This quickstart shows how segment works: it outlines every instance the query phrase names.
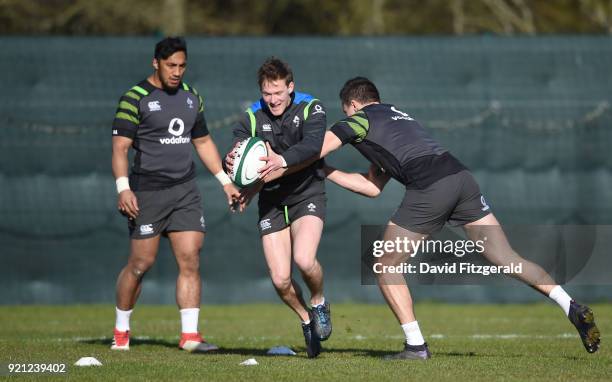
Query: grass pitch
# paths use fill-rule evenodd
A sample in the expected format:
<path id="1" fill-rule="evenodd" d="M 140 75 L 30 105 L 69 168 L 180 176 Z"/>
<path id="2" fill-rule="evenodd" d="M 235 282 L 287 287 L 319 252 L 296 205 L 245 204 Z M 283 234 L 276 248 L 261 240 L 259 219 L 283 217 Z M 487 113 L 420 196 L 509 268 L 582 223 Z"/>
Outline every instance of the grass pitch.
<path id="1" fill-rule="evenodd" d="M 383 361 L 382 356 L 401 350 L 404 335 L 385 305 L 332 304 L 333 336 L 323 344 L 324 352 L 315 360 L 306 359 L 300 324 L 286 306 L 279 304 L 263 305 L 203 306 L 199 323 L 206 339 L 222 347 L 219 353 L 202 355 L 190 354 L 178 350 L 179 314 L 174 306 L 137 306 L 132 316 L 132 339 L 130 352 L 113 352 L 109 350 L 114 320 L 114 307 L 109 305 L 53 306 L 0 306 L 0 375 L 7 375 L 7 363 L 68 363 L 67 374 L 51 376 L 52 379 L 89 380 L 178 380 L 319 381 L 332 380 L 397 381 L 401 380 L 432 381 L 444 380 L 465 381 L 515 380 L 519 381 L 608 380 L 612 379 L 612 354 L 605 335 L 612 332 L 612 306 L 608 304 L 592 304 L 596 321 L 603 335 L 602 348 L 595 354 L 586 353 L 573 327 L 558 308 L 550 304 L 500 305 L 456 305 L 423 303 L 416 306 L 419 322 L 434 355 L 430 361 Z M 275 345 L 290 346 L 299 353 L 293 357 L 270 357 L 265 355 L 266 350 Z M 72 365 L 78 358 L 91 355 L 103 363 L 102 367 L 80 368 Z M 50 375 L 22 374 L 14 379 L 27 380 L 48 379 Z M 241 367 L 239 363 L 254 357 L 260 365 Z"/>

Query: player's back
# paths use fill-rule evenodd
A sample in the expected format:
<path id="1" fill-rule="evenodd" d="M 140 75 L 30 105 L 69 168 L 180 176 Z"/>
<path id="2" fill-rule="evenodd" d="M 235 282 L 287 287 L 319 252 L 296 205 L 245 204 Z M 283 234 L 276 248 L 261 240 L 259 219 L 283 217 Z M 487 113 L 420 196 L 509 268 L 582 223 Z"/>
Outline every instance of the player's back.
<path id="1" fill-rule="evenodd" d="M 417 158 L 432 155 L 440 155 L 447 151 L 436 141 L 431 136 L 427 130 L 405 112 L 398 110 L 395 106 L 387 104 L 373 104 L 367 106 L 362 109 L 368 117 L 370 128 L 367 134 L 366 139 L 371 142 L 379 145 L 394 155 L 402 166 Z"/>
<path id="2" fill-rule="evenodd" d="M 360 139 L 352 143 L 360 152 L 373 163 L 380 167 L 409 188 L 422 189 L 445 176 L 461 171 L 466 168 L 434 139 L 427 130 L 408 114 L 389 104 L 380 104 L 376 103 L 366 106 L 359 112 L 347 119 L 361 123 L 366 128 Z"/>

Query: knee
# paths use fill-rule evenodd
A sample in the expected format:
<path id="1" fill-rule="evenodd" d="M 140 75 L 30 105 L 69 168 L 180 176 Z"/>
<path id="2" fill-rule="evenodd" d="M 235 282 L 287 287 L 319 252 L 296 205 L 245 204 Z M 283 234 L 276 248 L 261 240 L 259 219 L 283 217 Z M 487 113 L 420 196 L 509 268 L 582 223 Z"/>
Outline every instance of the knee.
<path id="1" fill-rule="evenodd" d="M 182 259 L 178 261 L 179 271 L 182 275 L 186 276 L 195 275 L 199 275 L 200 265 L 199 252 L 195 251 L 192 253 L 180 255 L 180 259 Z"/>
<path id="2" fill-rule="evenodd" d="M 308 256 L 303 256 L 305 257 L 297 257 L 295 258 L 295 262 L 297 266 L 302 273 L 309 274 L 315 270 L 318 265 L 318 263 L 315 257 L 313 255 L 312 257 Z"/>
<path id="3" fill-rule="evenodd" d="M 276 290 L 280 292 L 284 292 L 289 290 L 291 285 L 291 279 L 289 276 L 279 275 L 272 274 L 271 276 L 272 282 Z"/>
<path id="4" fill-rule="evenodd" d="M 146 273 L 154 264 L 154 260 L 144 259 L 139 259 L 132 261 L 128 264 L 128 268 L 131 274 L 139 280 L 143 278 Z"/>
<path id="5" fill-rule="evenodd" d="M 387 254 L 376 260 L 384 266 L 396 266 L 409 260 L 412 252 L 407 251 L 404 253 L 391 253 Z"/>

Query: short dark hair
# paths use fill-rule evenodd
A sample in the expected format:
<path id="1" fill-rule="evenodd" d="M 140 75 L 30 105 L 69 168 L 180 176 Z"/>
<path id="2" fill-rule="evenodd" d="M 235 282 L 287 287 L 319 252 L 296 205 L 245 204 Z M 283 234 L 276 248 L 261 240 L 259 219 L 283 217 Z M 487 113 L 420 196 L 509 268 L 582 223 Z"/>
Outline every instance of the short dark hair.
<path id="1" fill-rule="evenodd" d="M 374 83 L 365 77 L 357 77 L 347 80 L 339 94 L 339 96 L 343 105 L 348 105 L 352 99 L 353 100 L 363 103 L 374 102 L 380 102 L 380 95 Z"/>
<path id="2" fill-rule="evenodd" d="M 177 36 L 175 37 L 167 37 L 160 41 L 155 45 L 154 58 L 158 60 L 164 59 L 165 60 L 173 54 L 180 51 L 184 52 L 187 57 L 187 47 L 186 42 L 183 37 Z"/>
<path id="3" fill-rule="evenodd" d="M 293 81 L 293 73 L 289 65 L 285 62 L 275 57 L 269 57 L 261 66 L 258 71 L 258 83 L 261 89 L 263 82 L 267 80 L 272 81 L 281 79 L 285 80 L 286 85 Z"/>

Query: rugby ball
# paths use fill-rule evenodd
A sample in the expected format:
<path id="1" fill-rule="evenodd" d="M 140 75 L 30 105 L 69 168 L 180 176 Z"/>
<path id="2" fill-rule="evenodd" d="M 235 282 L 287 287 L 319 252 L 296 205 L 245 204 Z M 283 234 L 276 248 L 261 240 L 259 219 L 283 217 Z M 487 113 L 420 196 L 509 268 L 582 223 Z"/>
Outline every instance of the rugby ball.
<path id="1" fill-rule="evenodd" d="M 257 137 L 252 137 L 240 142 L 234 149 L 234 164 L 231 172 L 229 175 L 231 180 L 239 187 L 245 187 L 257 181 L 259 177 L 259 170 L 265 165 L 265 161 L 260 160 L 260 158 L 268 155 L 266 146 L 264 141 Z"/>

